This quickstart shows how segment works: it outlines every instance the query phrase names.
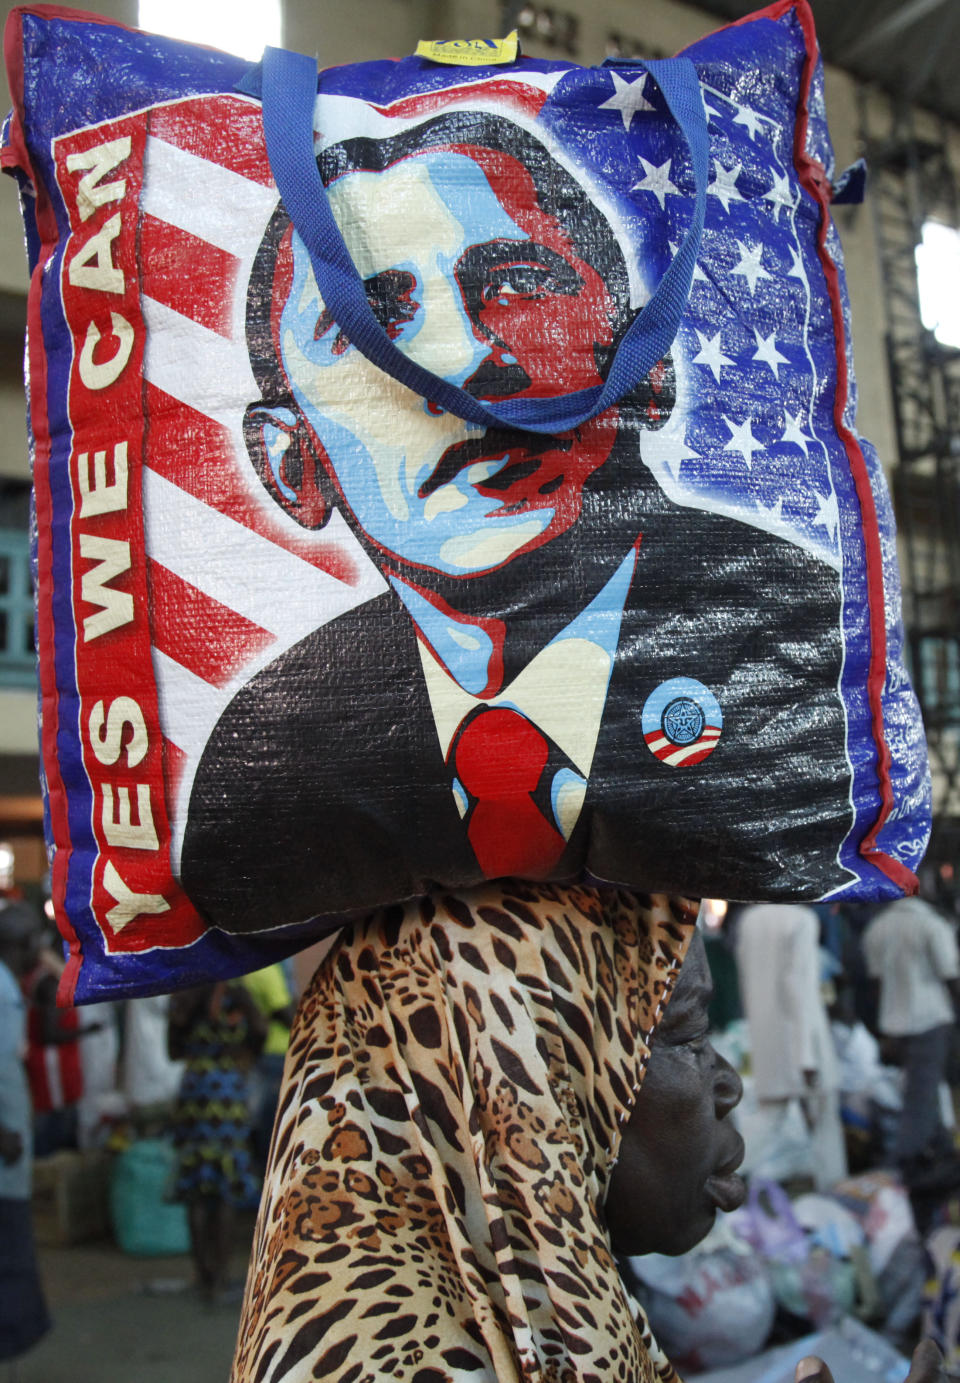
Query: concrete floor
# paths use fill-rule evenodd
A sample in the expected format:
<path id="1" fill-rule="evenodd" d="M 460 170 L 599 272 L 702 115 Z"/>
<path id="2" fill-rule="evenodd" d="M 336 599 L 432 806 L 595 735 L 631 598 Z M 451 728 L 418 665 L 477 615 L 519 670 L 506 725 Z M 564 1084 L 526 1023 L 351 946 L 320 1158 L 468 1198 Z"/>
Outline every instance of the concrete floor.
<path id="1" fill-rule="evenodd" d="M 0 1383 L 104 1383 L 227 1383 L 238 1325 L 239 1303 L 206 1308 L 192 1288 L 191 1265 L 188 1257 L 140 1258 L 125 1255 L 109 1242 L 66 1247 L 40 1247 L 38 1252 L 53 1328 L 35 1348 L 10 1365 L 0 1364 Z M 239 1279 L 246 1270 L 253 1217 L 238 1228 L 232 1271 Z"/>

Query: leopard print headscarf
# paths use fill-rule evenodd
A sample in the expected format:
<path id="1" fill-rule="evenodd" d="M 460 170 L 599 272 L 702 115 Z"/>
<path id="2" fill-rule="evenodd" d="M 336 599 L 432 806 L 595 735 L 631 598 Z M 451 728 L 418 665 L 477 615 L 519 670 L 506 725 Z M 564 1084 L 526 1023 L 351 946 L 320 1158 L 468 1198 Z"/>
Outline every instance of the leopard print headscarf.
<path id="1" fill-rule="evenodd" d="M 387 1379 L 418 1383 L 672 1383 L 676 1376 L 620 1282 L 601 1213 L 605 1189 L 648 1060 L 649 1044 L 685 953 L 697 911 L 689 900 L 569 887 L 497 882 L 467 894 L 443 895 L 381 911 L 350 931 L 320 966 L 303 1000 L 293 1029 L 246 1293 L 232 1383 L 367 1383 Z"/>

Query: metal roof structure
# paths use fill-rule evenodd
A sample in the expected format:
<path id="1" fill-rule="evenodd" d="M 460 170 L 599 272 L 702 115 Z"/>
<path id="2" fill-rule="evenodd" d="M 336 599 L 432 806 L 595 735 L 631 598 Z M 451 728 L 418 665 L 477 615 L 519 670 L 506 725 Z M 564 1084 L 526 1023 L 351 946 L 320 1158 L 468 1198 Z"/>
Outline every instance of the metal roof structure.
<path id="1" fill-rule="evenodd" d="M 960 51 L 960 0 L 811 0 L 824 60 L 870 82 L 875 82 L 896 96 L 933 111 L 960 125 L 960 81 L 956 78 Z M 695 0 L 698 7 L 724 21 L 738 19 L 758 9 L 757 0 Z"/>

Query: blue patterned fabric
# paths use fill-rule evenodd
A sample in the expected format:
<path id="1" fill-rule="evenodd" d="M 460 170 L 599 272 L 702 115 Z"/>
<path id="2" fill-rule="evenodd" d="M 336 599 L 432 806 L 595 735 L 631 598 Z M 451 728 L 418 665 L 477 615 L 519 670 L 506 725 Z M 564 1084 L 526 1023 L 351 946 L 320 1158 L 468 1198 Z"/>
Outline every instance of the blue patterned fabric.
<path id="1" fill-rule="evenodd" d="M 227 999 L 219 1018 L 205 1013 L 190 1029 L 186 1044 L 185 1067 L 173 1115 L 173 1136 L 179 1159 L 174 1190 L 177 1199 L 187 1200 L 196 1195 L 214 1195 L 240 1207 L 255 1204 L 260 1189 L 252 1168 L 252 1119 L 249 1080 L 250 1061 L 248 1024 Z"/>

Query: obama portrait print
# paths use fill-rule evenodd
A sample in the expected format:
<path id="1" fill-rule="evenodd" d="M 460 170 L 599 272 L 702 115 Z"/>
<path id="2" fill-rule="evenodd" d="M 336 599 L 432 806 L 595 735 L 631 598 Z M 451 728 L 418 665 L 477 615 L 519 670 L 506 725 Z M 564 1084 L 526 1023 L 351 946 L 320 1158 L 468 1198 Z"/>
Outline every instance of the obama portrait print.
<path id="1" fill-rule="evenodd" d="M 317 628 L 249 679 L 221 714 L 195 769 L 181 860 L 183 886 L 211 923 L 238 933 L 408 897 L 439 883 L 463 887 L 491 877 L 574 878 L 582 873 L 663 891 L 716 892 L 718 875 L 741 882 L 740 896 L 823 896 L 848 877 L 829 847 L 851 826 L 842 705 L 839 572 L 801 544 L 730 515 L 675 502 L 643 459 L 646 442 L 677 427 L 696 382 L 679 341 L 617 405 L 556 437 L 466 423 L 379 371 L 352 343 L 325 306 L 307 251 L 280 203 L 260 243 L 246 293 L 246 343 L 259 395 L 244 412 L 244 442 L 264 499 L 308 530 L 321 530 L 338 511 L 383 579 L 382 593 Z M 617 210 L 575 165 L 514 112 L 462 109 L 399 120 L 397 133 L 357 133 L 324 142 L 317 161 L 332 209 L 379 324 L 400 351 L 481 401 L 541 398 L 602 384 L 618 344 L 648 291 Z M 783 853 L 769 851 L 767 837 L 771 818 L 780 822 Z"/>

